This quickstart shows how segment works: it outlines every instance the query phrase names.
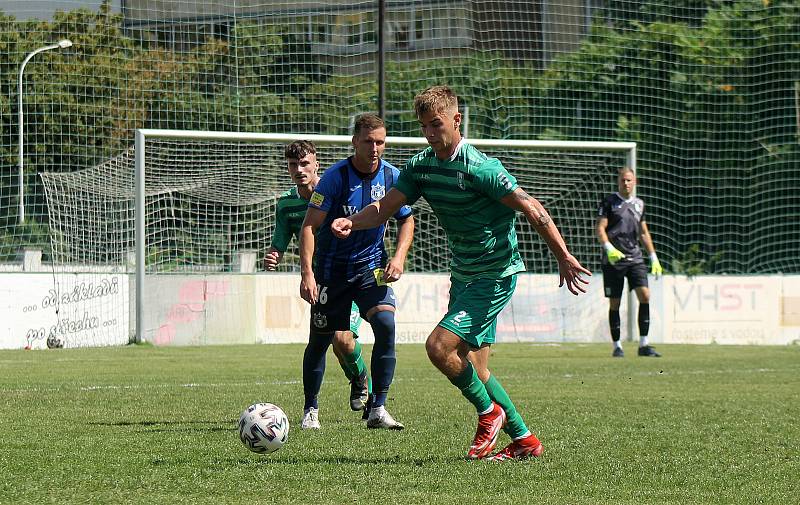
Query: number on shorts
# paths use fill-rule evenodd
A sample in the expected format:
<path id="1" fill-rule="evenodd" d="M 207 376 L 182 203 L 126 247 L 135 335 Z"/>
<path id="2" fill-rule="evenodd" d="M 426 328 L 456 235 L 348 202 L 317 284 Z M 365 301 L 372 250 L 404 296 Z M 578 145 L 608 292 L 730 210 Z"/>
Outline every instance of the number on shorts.
<path id="1" fill-rule="evenodd" d="M 453 321 L 456 326 L 460 325 L 463 319 L 463 318 L 467 316 L 467 312 L 462 310 L 463 311 L 459 311 L 453 318 Z"/>

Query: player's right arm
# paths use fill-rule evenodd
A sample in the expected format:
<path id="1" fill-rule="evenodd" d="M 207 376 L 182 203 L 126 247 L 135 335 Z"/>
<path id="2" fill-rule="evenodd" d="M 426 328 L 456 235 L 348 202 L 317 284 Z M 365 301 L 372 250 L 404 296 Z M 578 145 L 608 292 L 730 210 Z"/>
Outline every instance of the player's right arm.
<path id="1" fill-rule="evenodd" d="M 327 216 L 327 212 L 313 207 L 309 207 L 300 230 L 299 239 L 299 246 L 301 269 L 301 274 L 300 295 L 304 300 L 313 305 L 317 300 L 318 293 L 315 278 L 313 271 L 313 257 L 315 246 L 315 234 L 317 230 L 322 224 Z"/>
<path id="2" fill-rule="evenodd" d="M 275 271 L 282 258 L 284 253 L 271 245 L 266 254 L 264 262 L 266 270 L 271 271 Z"/>
<path id="3" fill-rule="evenodd" d="M 279 202 L 275 214 L 275 226 L 272 237 L 272 241 L 264 260 L 266 270 L 271 271 L 275 271 L 283 256 L 288 246 L 291 239 L 291 234 L 288 220 L 286 212 L 281 208 L 281 199 Z"/>
<path id="4" fill-rule="evenodd" d="M 357 213 L 347 218 L 337 218 L 331 224 L 331 229 L 334 235 L 338 238 L 343 239 L 349 236 L 351 231 L 357 230 L 374 228 L 384 223 L 402 207 L 406 202 L 406 196 L 395 188 L 392 188 L 381 200 L 374 202 Z"/>

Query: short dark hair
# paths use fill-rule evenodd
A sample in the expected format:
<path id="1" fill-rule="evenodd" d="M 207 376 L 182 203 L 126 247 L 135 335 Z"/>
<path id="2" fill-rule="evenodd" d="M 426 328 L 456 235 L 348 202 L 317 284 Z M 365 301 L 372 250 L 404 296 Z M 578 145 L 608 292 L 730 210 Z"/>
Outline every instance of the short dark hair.
<path id="1" fill-rule="evenodd" d="M 301 159 L 308 155 L 312 154 L 316 155 L 316 148 L 313 142 L 306 140 L 299 140 L 293 142 L 286 146 L 284 154 L 286 159 Z"/>
<path id="2" fill-rule="evenodd" d="M 369 113 L 359 115 L 355 118 L 353 132 L 353 136 L 356 136 L 360 134 L 362 130 L 371 131 L 381 128 L 386 128 L 385 123 L 378 115 Z"/>

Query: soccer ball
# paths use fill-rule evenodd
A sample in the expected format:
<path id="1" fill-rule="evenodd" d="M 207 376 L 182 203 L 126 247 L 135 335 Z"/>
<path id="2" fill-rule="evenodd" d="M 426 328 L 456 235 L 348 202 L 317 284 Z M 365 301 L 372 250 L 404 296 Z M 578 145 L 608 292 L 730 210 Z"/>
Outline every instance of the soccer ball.
<path id="1" fill-rule="evenodd" d="M 239 436 L 243 444 L 254 453 L 265 454 L 274 452 L 281 448 L 288 440 L 289 424 L 286 414 L 280 407 L 270 403 L 256 403 L 251 405 L 241 413 L 239 421 Z"/>

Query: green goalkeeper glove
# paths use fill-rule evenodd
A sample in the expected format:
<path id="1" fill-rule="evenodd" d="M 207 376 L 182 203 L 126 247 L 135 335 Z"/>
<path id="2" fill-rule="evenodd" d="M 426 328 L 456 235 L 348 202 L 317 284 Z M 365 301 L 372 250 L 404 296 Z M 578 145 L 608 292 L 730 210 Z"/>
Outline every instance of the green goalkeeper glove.
<path id="1" fill-rule="evenodd" d="M 663 269 L 655 252 L 650 255 L 651 265 L 650 273 L 657 277 L 663 273 Z"/>
<path id="2" fill-rule="evenodd" d="M 609 261 L 612 265 L 625 258 L 624 254 L 613 246 L 610 242 L 604 242 L 604 248 L 606 249 L 606 253 Z"/>

